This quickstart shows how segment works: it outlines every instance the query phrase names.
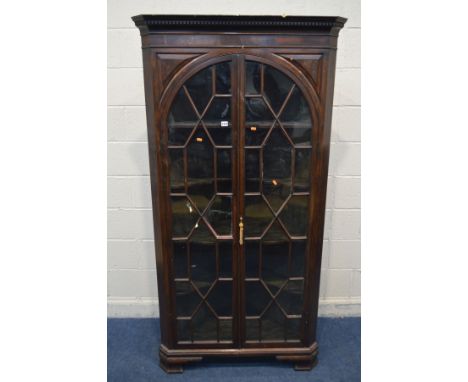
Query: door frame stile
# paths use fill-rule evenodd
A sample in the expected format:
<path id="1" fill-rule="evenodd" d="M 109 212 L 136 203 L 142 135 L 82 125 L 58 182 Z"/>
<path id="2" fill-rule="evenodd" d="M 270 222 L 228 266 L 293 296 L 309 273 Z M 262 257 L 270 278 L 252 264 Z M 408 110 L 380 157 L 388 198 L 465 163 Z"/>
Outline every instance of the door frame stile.
<path id="1" fill-rule="evenodd" d="M 233 109 L 232 116 L 232 150 L 231 157 L 233 158 L 232 163 L 232 191 L 233 195 L 232 206 L 232 231 L 233 241 L 232 268 L 233 290 L 233 324 L 232 328 L 233 344 L 234 347 L 240 348 L 241 344 L 239 333 L 240 333 L 241 318 L 238 307 L 241 305 L 241 296 L 239 292 L 240 285 L 240 281 L 238 276 L 240 267 L 239 256 L 240 251 L 238 227 L 239 213 L 239 203 L 242 198 L 240 192 L 239 181 L 240 183 L 239 152 L 238 148 L 240 139 L 239 134 L 239 125 L 240 121 L 239 110 L 239 88 L 238 84 L 240 79 L 239 72 L 239 55 L 233 53 L 232 58 L 231 92 Z"/>
<path id="2" fill-rule="evenodd" d="M 239 215 L 236 222 L 236 232 L 238 232 L 239 217 L 244 215 L 245 176 L 241 176 L 245 167 L 245 155 L 244 151 L 245 133 L 245 106 L 245 56 L 241 54 L 237 54 L 237 60 L 238 76 L 237 87 L 238 95 L 237 100 L 238 130 L 238 135 L 239 141 L 236 149 L 238 154 L 238 196 L 239 194 L 238 207 Z M 237 290 L 239 303 L 238 307 L 239 329 L 238 333 L 239 347 L 243 347 L 245 342 L 245 288 L 244 281 L 245 275 L 244 242 L 242 246 L 239 244 L 239 240 L 236 240 L 238 251 L 238 267 L 237 278 L 238 286 Z"/>

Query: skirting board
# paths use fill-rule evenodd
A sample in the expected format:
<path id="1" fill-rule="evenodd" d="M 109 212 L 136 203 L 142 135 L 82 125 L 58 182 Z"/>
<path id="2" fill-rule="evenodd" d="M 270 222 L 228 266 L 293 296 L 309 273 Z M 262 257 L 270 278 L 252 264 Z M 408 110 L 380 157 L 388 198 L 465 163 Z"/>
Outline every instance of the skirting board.
<path id="1" fill-rule="evenodd" d="M 150 299 L 123 299 L 109 298 L 107 305 L 107 313 L 109 318 L 144 318 L 159 317 L 158 301 Z M 330 317 L 338 317 L 361 316 L 361 302 L 360 298 L 344 298 L 342 299 L 332 299 L 320 300 L 319 305 L 319 316 Z"/>

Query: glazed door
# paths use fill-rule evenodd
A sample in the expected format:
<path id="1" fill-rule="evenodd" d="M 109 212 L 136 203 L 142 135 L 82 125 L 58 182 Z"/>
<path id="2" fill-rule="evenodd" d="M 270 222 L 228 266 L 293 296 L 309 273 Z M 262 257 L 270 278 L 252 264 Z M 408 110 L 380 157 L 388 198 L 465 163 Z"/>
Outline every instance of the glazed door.
<path id="1" fill-rule="evenodd" d="M 175 307 L 174 311 L 176 324 L 175 335 L 177 344 L 201 346 L 199 344 L 231 347 L 237 342 L 235 320 L 234 298 L 236 294 L 233 279 L 237 258 L 234 254 L 237 246 L 233 239 L 235 222 L 234 206 L 238 203 L 236 190 L 238 186 L 234 177 L 234 169 L 237 158 L 234 146 L 238 129 L 233 126 L 233 112 L 236 108 L 236 85 L 232 80 L 236 66 L 232 60 L 212 65 L 198 72 L 185 82 L 174 99 L 167 119 L 170 186 L 170 205 L 172 221 L 172 266 Z"/>
<path id="2" fill-rule="evenodd" d="M 310 165 L 312 145 L 312 122 L 310 109 L 299 87 L 287 76 L 271 66 L 247 60 L 245 64 L 245 79 L 241 91 L 243 95 L 240 157 L 244 175 L 241 180 L 241 215 L 243 219 L 243 242 L 241 255 L 243 275 L 242 285 L 243 307 L 243 343 L 255 347 L 262 343 L 275 343 L 279 344 L 300 342 L 303 309 L 310 189 Z"/>
<path id="3" fill-rule="evenodd" d="M 310 164 L 312 145 L 312 121 L 309 107 L 299 87 L 285 74 L 271 66 L 248 60 L 242 54 L 201 69 L 186 80 L 173 101 L 167 120 L 167 136 L 170 206 L 172 229 L 171 240 L 172 272 L 176 343 L 181 345 L 226 347 L 239 346 L 257 346 L 261 343 L 292 344 L 300 342 L 303 309 L 310 189 Z"/>

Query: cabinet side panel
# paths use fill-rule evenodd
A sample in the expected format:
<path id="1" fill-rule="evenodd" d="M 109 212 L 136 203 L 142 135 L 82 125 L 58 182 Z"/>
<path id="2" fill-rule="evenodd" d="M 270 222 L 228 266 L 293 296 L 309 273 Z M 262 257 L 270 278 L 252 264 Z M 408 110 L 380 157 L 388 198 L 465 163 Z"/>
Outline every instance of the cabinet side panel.
<path id="1" fill-rule="evenodd" d="M 307 266 L 308 278 L 306 305 L 309 309 L 307 313 L 309 316 L 306 327 L 306 333 L 307 343 L 311 344 L 316 341 L 316 331 L 318 310 L 321 266 L 324 229 L 329 159 L 330 147 L 331 125 L 334 84 L 335 78 L 336 50 L 330 50 L 323 55 L 321 87 L 320 93 L 322 101 L 320 110 L 321 122 L 317 134 L 316 154 L 312 166 L 312 188 L 314 193 L 313 202 L 311 213 L 310 236 L 310 254 Z"/>
<path id="2" fill-rule="evenodd" d="M 161 172 L 163 159 L 160 149 L 160 137 L 157 124 L 159 111 L 157 107 L 161 92 L 161 83 L 158 74 L 157 65 L 158 65 L 156 53 L 151 49 L 143 49 L 144 81 L 146 108 L 151 185 L 155 250 L 157 274 L 159 306 L 161 331 L 161 342 L 165 345 L 170 345 L 173 340 L 173 333 L 169 315 L 170 311 L 169 284 L 168 270 L 170 266 L 165 248 L 164 238 L 168 236 L 164 232 L 165 225 L 160 223 L 163 223 L 165 212 L 165 205 L 163 175 Z"/>

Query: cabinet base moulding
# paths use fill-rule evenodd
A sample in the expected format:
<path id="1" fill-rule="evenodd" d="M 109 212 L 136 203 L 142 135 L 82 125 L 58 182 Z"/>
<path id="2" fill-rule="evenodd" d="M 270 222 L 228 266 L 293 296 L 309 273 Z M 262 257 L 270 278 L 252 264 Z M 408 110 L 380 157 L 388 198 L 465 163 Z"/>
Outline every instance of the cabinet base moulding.
<path id="1" fill-rule="evenodd" d="M 273 357 L 277 360 L 292 363 L 296 371 L 306 371 L 310 370 L 317 364 L 318 344 L 314 343 L 311 347 L 303 348 L 273 348 L 255 349 L 251 348 L 245 349 L 205 349 L 169 349 L 163 345 L 160 346 L 159 359 L 159 366 L 167 373 L 182 373 L 184 365 L 195 362 L 201 362 L 204 358 L 225 357 Z"/>

